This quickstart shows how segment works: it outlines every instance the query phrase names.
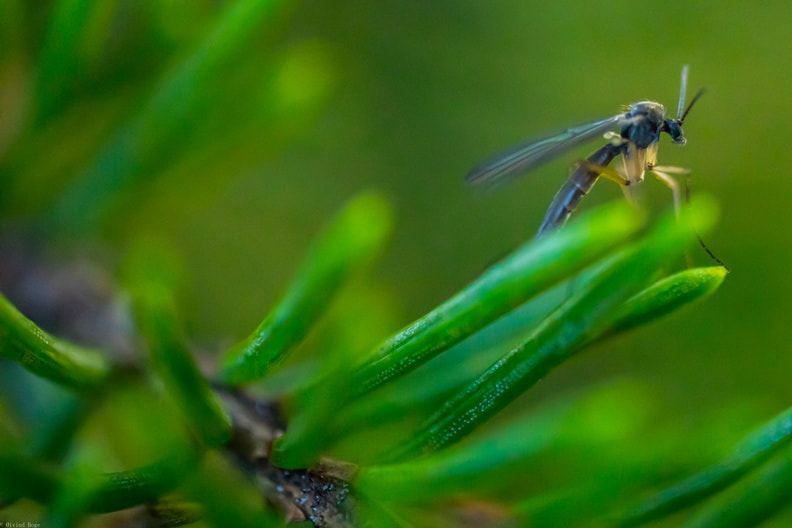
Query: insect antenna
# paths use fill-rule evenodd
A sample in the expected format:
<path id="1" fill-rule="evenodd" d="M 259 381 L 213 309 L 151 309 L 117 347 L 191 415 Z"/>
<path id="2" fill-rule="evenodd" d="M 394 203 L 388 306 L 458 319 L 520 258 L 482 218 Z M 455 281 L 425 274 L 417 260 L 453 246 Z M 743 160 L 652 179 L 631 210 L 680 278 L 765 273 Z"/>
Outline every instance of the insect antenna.
<path id="1" fill-rule="evenodd" d="M 719 259 L 705 243 L 696 230 L 695 233 L 696 237 L 700 245 L 705 251 L 711 259 L 715 261 L 718 265 L 722 266 L 727 272 L 730 272 L 730 268 L 720 259 Z M 685 178 L 685 200 L 687 205 L 690 206 L 690 178 L 689 173 Z M 694 103 L 696 98 L 695 97 L 693 101 Z"/>
<path id="2" fill-rule="evenodd" d="M 706 92 L 706 88 L 701 88 L 696 94 L 688 105 L 687 107 L 678 119 L 679 124 L 681 125 L 690 111 L 696 101 Z"/>
<path id="3" fill-rule="evenodd" d="M 686 108 L 685 103 L 688 77 L 689 65 L 684 65 L 682 69 L 680 87 L 680 93 L 678 102 L 677 121 L 680 125 L 682 125 L 686 117 L 696 101 L 707 91 L 703 88 L 698 91 Z"/>
<path id="4" fill-rule="evenodd" d="M 682 117 L 685 104 L 686 93 L 689 65 L 684 65 L 682 69 L 680 87 L 680 93 L 678 102 L 677 119 L 679 121 L 681 121 L 681 115 Z"/>

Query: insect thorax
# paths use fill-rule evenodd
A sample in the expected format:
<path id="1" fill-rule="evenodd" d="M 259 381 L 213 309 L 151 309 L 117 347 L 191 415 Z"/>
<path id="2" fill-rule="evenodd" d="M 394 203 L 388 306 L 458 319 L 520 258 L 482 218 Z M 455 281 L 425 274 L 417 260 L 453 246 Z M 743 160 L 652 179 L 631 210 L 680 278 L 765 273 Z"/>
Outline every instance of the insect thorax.
<path id="1" fill-rule="evenodd" d="M 644 149 L 653 143 L 658 142 L 660 133 L 663 129 L 665 120 L 665 109 L 663 105 L 659 103 L 651 101 L 644 101 L 631 105 L 626 115 L 627 123 L 622 127 L 621 136 L 626 139 L 635 144 L 637 148 Z"/>

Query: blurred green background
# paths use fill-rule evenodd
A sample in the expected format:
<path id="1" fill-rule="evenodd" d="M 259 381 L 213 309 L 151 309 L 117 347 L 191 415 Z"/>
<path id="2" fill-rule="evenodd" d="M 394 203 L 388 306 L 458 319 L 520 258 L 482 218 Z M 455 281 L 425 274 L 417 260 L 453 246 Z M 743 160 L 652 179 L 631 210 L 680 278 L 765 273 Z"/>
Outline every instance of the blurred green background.
<path id="1" fill-rule="evenodd" d="M 593 151 L 593 144 L 545 166 L 508 187 L 483 194 L 465 186 L 463 177 L 473 165 L 516 142 L 620 111 L 622 105 L 650 98 L 675 111 L 681 65 L 690 64 L 690 93 L 703 86 L 709 89 L 684 124 L 688 143 L 683 149 L 661 140 L 660 162 L 692 168 L 692 192 L 715 196 L 722 206 L 722 222 L 706 241 L 733 271 L 715 298 L 586 353 L 551 375 L 526 398 L 534 401 L 572 388 L 627 376 L 643 383 L 674 424 L 728 430 L 723 446 L 790 404 L 788 329 L 791 254 L 788 202 L 792 187 L 788 169 L 792 49 L 789 45 L 790 4 L 780 1 L 725 6 L 722 2 L 521 2 L 516 0 L 407 2 L 273 2 L 274 16 L 253 25 L 229 54 L 223 41 L 208 40 L 228 2 L 204 0 L 131 0 L 36 2 L 0 1 L 0 213 L 7 225 L 55 218 L 45 231 L 50 243 L 65 251 L 90 251 L 110 269 L 142 235 L 166 240 L 184 264 L 182 307 L 190 335 L 209 349 L 245 336 L 274 304 L 320 226 L 356 191 L 380 188 L 394 203 L 398 217 L 394 241 L 370 280 L 385 328 L 397 330 L 450 296 L 503 254 L 532 237 L 570 162 Z M 127 183 L 101 200 L 72 199 L 104 192 L 92 174 L 116 174 L 131 166 Z M 645 182 L 648 208 L 660 210 L 671 206 L 670 192 L 655 180 Z M 617 186 L 601 182 L 584 202 L 582 210 L 622 196 Z M 214 65 L 206 74 L 183 76 L 196 56 Z M 693 258 L 702 266 L 710 263 L 701 250 Z"/>

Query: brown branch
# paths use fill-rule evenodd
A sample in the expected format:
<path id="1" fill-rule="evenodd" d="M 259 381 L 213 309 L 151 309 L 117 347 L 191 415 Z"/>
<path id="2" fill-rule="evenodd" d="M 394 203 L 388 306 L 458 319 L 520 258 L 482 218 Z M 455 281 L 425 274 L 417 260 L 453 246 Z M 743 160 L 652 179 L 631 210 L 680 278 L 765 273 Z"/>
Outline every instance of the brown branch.
<path id="1" fill-rule="evenodd" d="M 234 434 L 228 446 L 228 451 L 240 467 L 251 476 L 265 499 L 283 512 L 287 520 L 294 522 L 309 520 L 317 527 L 336 528 L 350 528 L 355 525 L 353 512 L 355 500 L 351 495 L 349 479 L 354 472 L 349 464 L 327 460 L 315 469 L 290 470 L 276 467 L 271 464 L 269 456 L 274 440 L 285 432 L 278 406 L 270 402 L 255 399 L 239 391 L 226 389 L 220 392 L 233 420 Z"/>

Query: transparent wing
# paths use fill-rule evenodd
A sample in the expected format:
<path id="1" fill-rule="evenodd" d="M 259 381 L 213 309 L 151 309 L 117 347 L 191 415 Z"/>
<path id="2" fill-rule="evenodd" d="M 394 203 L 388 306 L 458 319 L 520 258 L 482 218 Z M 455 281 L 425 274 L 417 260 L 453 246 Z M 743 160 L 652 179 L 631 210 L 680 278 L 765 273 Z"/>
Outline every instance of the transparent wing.
<path id="1" fill-rule="evenodd" d="M 487 184 L 492 184 L 521 175 L 579 145 L 605 133 L 619 128 L 625 118 L 625 114 L 619 114 L 610 118 L 567 129 L 559 133 L 537 140 L 530 141 L 516 146 L 503 152 L 484 162 L 471 170 L 466 177 L 467 183 L 472 185 Z"/>

